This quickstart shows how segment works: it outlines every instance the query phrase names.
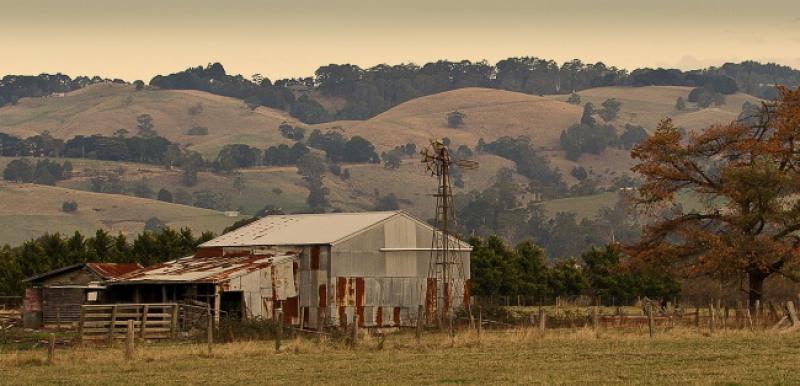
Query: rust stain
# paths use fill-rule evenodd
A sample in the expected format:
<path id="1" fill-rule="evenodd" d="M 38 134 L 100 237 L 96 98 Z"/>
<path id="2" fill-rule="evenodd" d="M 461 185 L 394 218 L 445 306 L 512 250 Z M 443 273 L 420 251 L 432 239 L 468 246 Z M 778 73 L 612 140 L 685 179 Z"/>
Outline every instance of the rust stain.
<path id="1" fill-rule="evenodd" d="M 206 247 L 204 248 L 198 248 L 194 256 L 197 258 L 216 257 L 223 256 L 223 247 Z"/>
<path id="2" fill-rule="evenodd" d="M 427 278 L 426 299 L 425 301 L 426 313 L 429 322 L 432 321 L 434 316 L 436 312 L 437 292 L 437 282 L 436 278 Z"/>
<path id="3" fill-rule="evenodd" d="M 358 317 L 358 326 L 363 328 L 366 324 L 364 314 L 364 307 L 362 306 L 358 306 L 357 305 L 356 310 Z"/>
<path id="4" fill-rule="evenodd" d="M 268 253 L 256 253 L 237 251 L 226 255 L 203 256 L 211 252 L 205 251 L 205 253 L 189 258 L 180 259 L 174 262 L 157 264 L 125 274 L 114 279 L 115 282 L 125 282 L 129 281 L 146 282 L 149 277 L 157 276 L 160 281 L 169 280 L 174 281 L 218 283 L 229 279 L 235 275 L 253 272 L 271 266 L 276 254 Z M 295 278 L 297 275 L 297 260 L 292 261 Z M 296 253 L 290 250 L 283 255 L 296 257 Z M 206 276 L 198 278 L 197 274 L 209 272 Z"/>
<path id="5" fill-rule="evenodd" d="M 365 298 L 365 282 L 363 277 L 356 277 L 355 280 L 356 287 L 355 294 L 355 301 L 357 306 L 363 307 Z"/>
<path id="6" fill-rule="evenodd" d="M 400 325 L 400 312 L 401 308 L 399 307 L 394 307 L 393 310 L 393 316 L 392 314 L 394 325 L 399 327 Z"/>
<path id="7" fill-rule="evenodd" d="M 319 270 L 320 266 L 320 247 L 318 246 L 312 246 L 311 248 L 310 261 L 310 270 Z"/>
<path id="8" fill-rule="evenodd" d="M 296 297 L 291 297 L 286 299 L 283 304 L 284 321 L 289 324 L 293 324 L 293 323 L 298 317 L 298 297 L 294 296 Z"/>
<path id="9" fill-rule="evenodd" d="M 337 277 L 336 288 L 336 304 L 340 306 L 346 305 L 347 278 L 341 277 Z"/>
<path id="10" fill-rule="evenodd" d="M 103 279 L 109 279 L 122 276 L 129 273 L 136 271 L 143 268 L 140 264 L 132 263 L 87 263 L 88 267 L 100 275 Z"/>
<path id="11" fill-rule="evenodd" d="M 318 308 L 326 308 L 327 306 L 327 298 L 326 285 L 324 284 L 320 284 L 318 290 Z"/>
<path id="12" fill-rule="evenodd" d="M 375 325 L 378 327 L 382 327 L 383 325 L 383 307 L 377 307 L 377 309 L 375 319 Z"/>

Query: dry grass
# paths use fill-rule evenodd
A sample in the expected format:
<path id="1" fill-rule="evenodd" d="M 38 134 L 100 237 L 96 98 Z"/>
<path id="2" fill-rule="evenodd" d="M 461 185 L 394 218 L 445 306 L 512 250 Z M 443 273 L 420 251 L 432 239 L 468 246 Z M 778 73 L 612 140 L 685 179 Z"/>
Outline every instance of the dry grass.
<path id="1" fill-rule="evenodd" d="M 473 332 L 462 332 L 451 338 L 445 334 L 426 334 L 418 347 L 411 332 L 388 334 L 382 351 L 378 349 L 379 338 L 368 337 L 361 340 L 354 351 L 342 343 L 301 339 L 287 341 L 279 354 L 275 353 L 273 342 L 246 342 L 215 345 L 212 357 L 208 357 L 202 344 L 155 344 L 139 347 L 135 361 L 124 361 L 122 348 L 72 348 L 58 350 L 55 365 L 45 364 L 45 351 L 8 352 L 0 354 L 0 378 L 7 385 L 47 384 L 108 385 L 137 383 L 154 385 L 203 384 L 435 384 L 581 384 L 604 385 L 631 384 L 709 384 L 797 384 L 800 380 L 800 367 L 795 360 L 800 344 L 800 335 L 722 331 L 709 338 L 687 328 L 658 333 L 653 340 L 636 331 L 603 331 L 599 333 L 586 329 L 549 331 L 543 336 L 536 330 L 519 329 L 506 331 L 484 331 L 480 338 Z"/>
<path id="2" fill-rule="evenodd" d="M 199 232 L 208 230 L 218 232 L 239 218 L 226 217 L 220 212 L 128 196 L 96 193 L 58 187 L 0 182 L 0 227 L 3 231 L 0 242 L 14 245 L 33 237 L 37 237 L 46 232 L 68 234 L 78 230 L 85 234 L 93 234 L 96 229 L 103 228 L 114 234 L 121 233 L 131 235 L 141 232 L 147 219 L 151 217 L 157 217 L 172 227 L 189 227 Z M 78 210 L 73 213 L 62 213 L 62 204 L 66 201 L 75 201 L 78 205 Z"/>
<path id="3" fill-rule="evenodd" d="M 392 148 L 398 144 L 410 142 L 423 145 L 431 138 L 450 137 L 456 144 L 465 144 L 473 148 L 477 142 L 482 137 L 489 141 L 504 135 L 515 137 L 521 135 L 529 135 L 537 146 L 556 146 L 561 130 L 578 121 L 580 117 L 580 107 L 542 97 L 502 90 L 479 88 L 465 88 L 418 98 L 408 101 L 366 121 L 346 122 L 337 122 L 319 125 L 323 127 L 340 126 L 347 132 L 364 136 L 381 148 Z M 456 109 L 466 114 L 464 125 L 456 129 L 447 127 L 446 114 Z"/>
<path id="4" fill-rule="evenodd" d="M 46 130 L 58 137 L 99 133 L 109 135 L 121 127 L 133 131 L 137 114 L 146 113 L 153 115 L 157 131 L 171 140 L 183 143 L 213 159 L 220 148 L 228 143 L 244 143 L 261 148 L 288 141 L 279 135 L 277 127 L 283 120 L 299 124 L 283 112 L 267 108 L 247 109 L 241 101 L 197 91 L 161 90 L 134 91 L 132 86 L 101 84 L 75 91 L 62 98 L 23 98 L 18 105 L 0 108 L 0 131 L 25 136 Z M 340 121 L 308 126 L 308 130 L 338 126 L 348 135 L 361 135 L 375 144 L 379 152 L 410 142 L 422 147 L 433 137 L 450 137 L 455 147 L 464 143 L 473 149 L 480 138 L 490 141 L 500 136 L 528 135 L 570 184 L 577 182 L 568 172 L 576 165 L 581 165 L 597 179 L 609 182 L 634 166 L 627 150 L 609 149 L 599 155 L 583 155 L 575 162 L 565 159 L 557 144 L 561 131 L 579 120 L 581 107 L 564 103 L 564 95 L 543 97 L 492 89 L 466 88 L 413 99 L 366 121 Z M 126 169 L 125 180 L 146 179 L 154 189 L 210 190 L 228 196 L 232 206 L 252 213 L 269 204 L 291 211 L 305 210 L 308 191 L 293 168 L 266 168 L 243 171 L 247 185 L 243 192 L 234 191 L 232 178 L 202 172 L 199 185 L 190 189 L 179 186 L 180 172 L 166 172 L 152 165 L 120 164 Z M 429 217 L 434 204 L 430 196 L 436 182 L 427 176 L 415 157 L 405 159 L 399 170 L 388 170 L 378 164 L 343 166 L 351 170 L 352 179 L 344 181 L 330 174 L 326 180 L 333 208 L 349 211 L 372 210 L 379 194 L 395 193 L 402 201 L 401 207 L 422 218 Z M 622 102 L 620 117 L 612 123 L 620 127 L 627 123 L 643 124 L 651 130 L 664 116 L 674 116 L 676 124 L 692 129 L 734 119 L 743 102 L 756 99 L 742 94 L 728 96 L 722 107 L 680 112 L 673 110 L 676 97 L 689 95 L 690 87 L 607 87 L 585 90 L 580 93 L 584 102 L 602 103 L 607 98 L 616 98 Z M 53 206 L 45 199 L 50 208 L 37 219 L 29 213 L 8 213 L 2 222 L 17 225 L 13 242 L 48 231 L 86 230 L 97 227 L 99 222 L 109 230 L 141 228 L 141 218 L 99 216 L 91 221 L 59 214 L 60 204 Z M 490 155 L 475 155 L 481 165 L 478 170 L 463 173 L 467 190 L 482 189 L 490 185 L 499 167 L 513 167 L 513 162 Z M 546 204 L 549 211 L 568 210 L 577 212 L 581 217 L 594 215 L 600 207 L 614 205 L 608 193 L 595 196 Z M 464 127 L 456 129 L 446 127 L 446 113 L 458 109 L 466 114 Z M 113 170 L 115 163 L 85 160 L 71 160 L 78 167 Z M 195 125 L 208 126 L 209 136 L 186 136 L 184 131 Z M 88 190 L 88 180 L 69 180 L 59 185 L 80 190 Z M 220 229 L 219 223 L 213 221 L 193 224 L 198 229 Z M 198 103 L 203 104 L 204 112 L 193 117 L 187 110 Z M 175 216 L 167 211 L 163 214 L 147 212 L 160 218 Z M 332 109 L 342 101 L 328 101 Z M 51 227 L 57 217 L 57 227 Z"/>
<path id="5" fill-rule="evenodd" d="M 48 129 L 54 137 L 70 138 L 76 135 L 104 134 L 111 135 L 119 128 L 125 128 L 135 135 L 136 117 L 140 114 L 149 113 L 153 118 L 156 131 L 170 140 L 185 144 L 198 145 L 196 149 L 207 155 L 215 155 L 225 143 L 246 143 L 253 145 L 277 144 L 287 142 L 276 130 L 282 121 L 297 122 L 284 112 L 266 108 L 261 108 L 251 111 L 239 100 L 196 91 L 182 90 L 153 90 L 135 91 L 133 85 L 99 84 L 68 93 L 63 98 L 23 98 L 17 105 L 0 108 L 0 128 L 6 133 L 26 137 Z M 206 126 L 209 130 L 208 136 L 189 136 L 184 133 L 193 126 Z M 198 104 L 203 105 L 203 113 L 190 116 L 188 109 Z"/>

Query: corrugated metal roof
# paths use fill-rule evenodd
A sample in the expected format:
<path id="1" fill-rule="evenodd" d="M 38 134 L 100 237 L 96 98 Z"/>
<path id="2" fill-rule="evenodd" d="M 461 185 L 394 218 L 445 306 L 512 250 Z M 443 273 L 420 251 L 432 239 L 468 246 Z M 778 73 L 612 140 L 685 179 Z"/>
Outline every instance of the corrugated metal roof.
<path id="1" fill-rule="evenodd" d="M 99 276 L 104 279 L 110 279 L 142 268 L 142 266 L 138 264 L 122 263 L 77 263 L 75 264 L 59 268 L 24 279 L 23 282 L 33 282 L 67 272 L 83 268 L 85 266 L 92 270 Z"/>
<path id="2" fill-rule="evenodd" d="M 140 264 L 132 263 L 87 263 L 87 266 L 104 279 L 109 279 L 121 276 L 143 268 Z"/>
<path id="3" fill-rule="evenodd" d="M 253 246 L 258 245 L 309 245 L 332 244 L 349 236 L 401 213 L 401 211 L 387 211 L 381 212 L 308 214 L 292 215 L 271 215 L 209 241 L 199 246 L 203 247 Z"/>
<path id="4" fill-rule="evenodd" d="M 150 283 L 182 283 L 186 282 L 219 283 L 269 266 L 278 263 L 293 259 L 295 255 L 247 254 L 247 255 L 198 258 L 192 256 L 154 265 L 109 281 L 108 285 L 121 284 Z"/>

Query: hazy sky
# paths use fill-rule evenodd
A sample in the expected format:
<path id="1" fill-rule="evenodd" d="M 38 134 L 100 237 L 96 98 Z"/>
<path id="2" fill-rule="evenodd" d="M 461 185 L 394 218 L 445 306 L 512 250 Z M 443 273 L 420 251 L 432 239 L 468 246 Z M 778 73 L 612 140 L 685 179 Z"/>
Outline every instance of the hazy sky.
<path id="1" fill-rule="evenodd" d="M 311 75 L 318 66 L 330 63 L 351 63 L 366 67 L 381 63 L 424 62 L 437 59 L 463 59 L 496 61 L 511 56 L 535 56 L 563 61 L 574 58 L 627 68 L 661 66 L 688 69 L 747 59 L 772 61 L 800 68 L 800 0 L 657 1 L 645 0 L 474 1 L 470 0 L 362 0 L 292 1 L 218 0 L 214 1 L 144 0 L 131 1 L 97 0 L 0 0 L 0 74 L 34 74 L 49 72 L 149 80 L 153 75 L 179 71 L 187 67 L 220 60 L 230 73 L 261 73 L 272 79 Z"/>

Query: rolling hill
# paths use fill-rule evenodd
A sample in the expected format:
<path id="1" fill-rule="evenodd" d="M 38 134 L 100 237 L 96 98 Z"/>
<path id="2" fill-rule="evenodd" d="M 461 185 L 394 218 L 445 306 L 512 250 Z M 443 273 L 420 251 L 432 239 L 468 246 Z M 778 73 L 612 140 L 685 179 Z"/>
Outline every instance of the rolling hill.
<path id="1" fill-rule="evenodd" d="M 155 131 L 171 140 L 182 143 L 212 159 L 224 144 L 243 143 L 261 148 L 290 141 L 281 136 L 276 127 L 283 121 L 311 130 L 335 128 L 350 136 L 359 134 L 372 142 L 379 153 L 409 142 L 421 147 L 431 138 L 449 137 L 455 145 L 466 145 L 473 149 L 480 138 L 490 141 L 501 136 L 529 135 L 541 153 L 560 169 L 567 184 L 578 182 L 568 172 L 576 165 L 581 165 L 596 179 L 607 182 L 629 171 L 633 163 L 627 150 L 609 149 L 600 155 L 584 154 L 576 161 L 567 160 L 558 146 L 560 131 L 579 121 L 583 107 L 565 102 L 567 95 L 537 96 L 493 89 L 464 88 L 410 100 L 368 120 L 360 121 L 338 121 L 315 125 L 302 125 L 282 111 L 261 107 L 251 111 L 239 100 L 201 92 L 148 89 L 137 91 L 131 86 L 115 84 L 98 84 L 66 94 L 62 97 L 24 98 L 17 105 L 0 108 L 0 132 L 26 137 L 47 130 L 55 137 L 69 138 L 75 135 L 112 134 L 121 127 L 135 133 L 136 115 L 147 113 L 154 117 Z M 290 211 L 305 211 L 308 190 L 294 167 L 262 167 L 240 171 L 245 187 L 237 190 L 233 185 L 234 176 L 201 172 L 198 186 L 186 187 L 180 185 L 181 172 L 150 165 L 83 160 L 70 160 L 79 172 L 77 177 L 59 183 L 59 188 L 4 184 L 0 193 L 3 202 L 0 222 L 14 227 L 8 240 L 17 241 L 48 231 L 92 230 L 99 226 L 115 231 L 132 232 L 141 230 L 144 220 L 153 215 L 175 225 L 194 224 L 195 228 L 216 230 L 233 221 L 217 212 L 125 196 L 88 193 L 90 176 L 122 169 L 122 179 L 130 183 L 143 180 L 155 191 L 161 188 L 191 193 L 206 190 L 225 197 L 230 208 L 254 213 L 268 204 Z M 407 157 L 397 170 L 386 169 L 380 164 L 341 165 L 350 170 L 351 179 L 344 180 L 329 173 L 325 180 L 332 208 L 356 211 L 373 209 L 380 196 L 394 192 L 403 207 L 422 219 L 430 217 L 434 203 L 431 197 L 436 185 L 415 157 Z M 683 112 L 675 109 L 675 99 L 688 96 L 689 87 L 655 86 L 650 87 L 603 87 L 579 92 L 583 103 L 590 102 L 599 107 L 605 99 L 614 98 L 622 102 L 619 117 L 611 122 L 620 130 L 627 123 L 641 125 L 651 131 L 663 117 L 672 116 L 677 125 L 693 130 L 735 119 L 744 101 L 757 102 L 756 98 L 741 94 L 727 96 L 725 105 L 699 110 L 691 104 Z M 515 167 L 511 161 L 480 152 L 474 156 L 482 165 L 478 170 L 464 173 L 465 187 L 455 192 L 486 188 L 491 184 L 498 169 Z M 565 208 L 590 217 L 599 207 L 613 205 L 615 193 L 545 203 L 551 214 Z M 60 212 L 61 203 L 74 194 L 79 203 L 79 213 L 70 215 Z M 447 127 L 446 114 L 457 110 L 465 114 L 464 125 L 456 129 Z M 207 136 L 188 136 L 185 131 L 194 126 L 208 127 Z M 27 195 L 44 198 L 30 205 L 23 199 Z M 342 104 L 324 99 L 323 105 L 333 109 Z M 190 107 L 202 106 L 202 112 L 190 114 Z M 522 184 L 528 182 L 523 176 L 515 175 Z M 9 160 L 0 159 L 0 167 Z"/>
<path id="2" fill-rule="evenodd" d="M 198 232 L 209 231 L 219 232 L 225 227 L 236 221 L 240 217 L 227 217 L 221 212 L 127 196 L 96 193 L 64 188 L 29 184 L 16 184 L 0 182 L 0 226 L 3 230 L 0 240 L 0 244 L 8 243 L 14 245 L 46 233 L 55 233 L 70 234 L 78 230 L 85 234 L 92 233 L 101 227 L 114 234 L 121 233 L 130 236 L 141 232 L 147 219 L 157 217 L 168 225 L 175 228 L 188 227 Z M 66 201 L 75 201 L 78 205 L 77 211 L 72 213 L 62 212 L 62 203 Z"/>

